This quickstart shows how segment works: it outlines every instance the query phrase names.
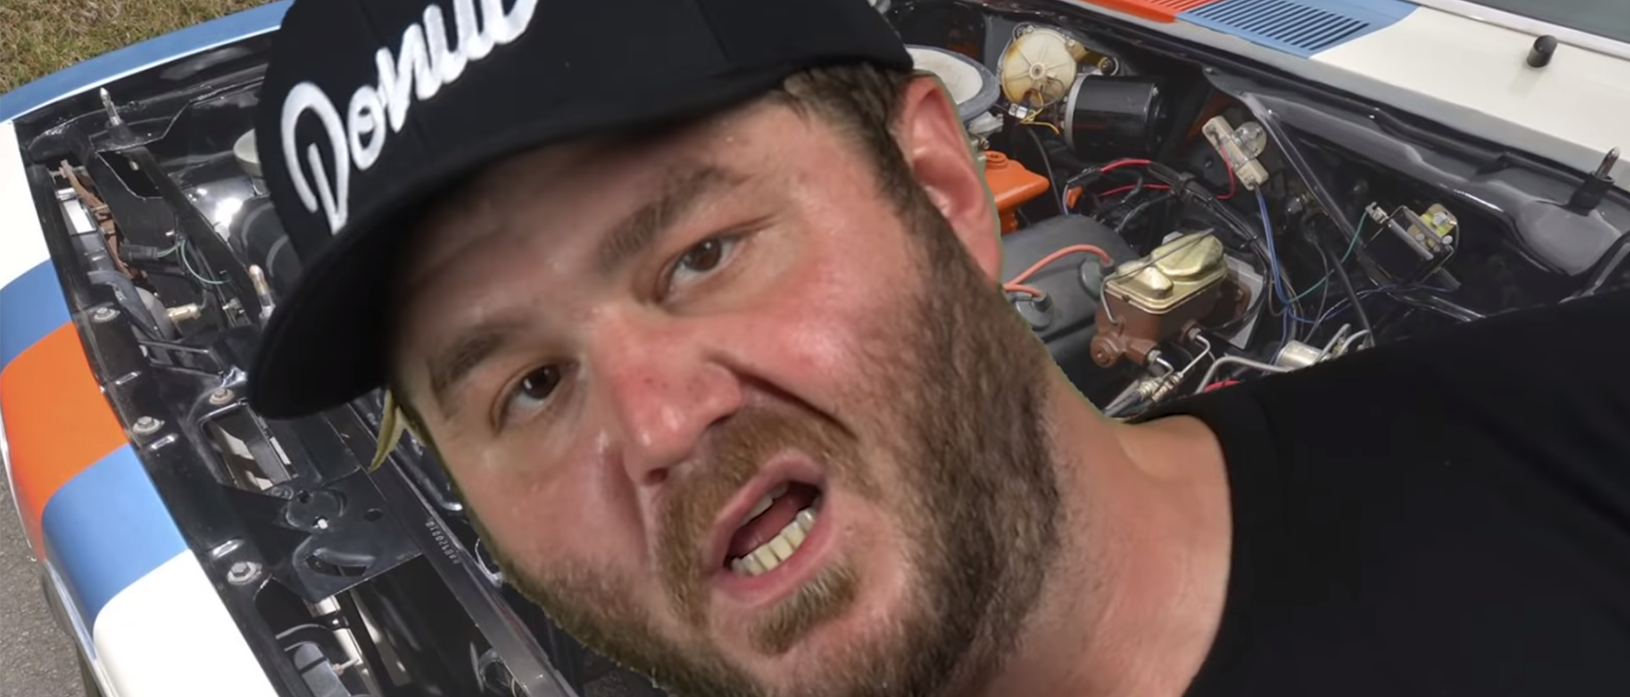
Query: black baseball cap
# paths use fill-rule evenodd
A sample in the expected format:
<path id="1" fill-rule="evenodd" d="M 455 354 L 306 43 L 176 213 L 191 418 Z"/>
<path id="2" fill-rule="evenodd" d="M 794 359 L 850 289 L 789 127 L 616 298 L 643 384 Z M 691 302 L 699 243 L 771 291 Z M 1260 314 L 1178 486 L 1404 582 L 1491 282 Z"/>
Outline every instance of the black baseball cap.
<path id="1" fill-rule="evenodd" d="M 294 418 L 337 406 L 383 385 L 393 265 L 412 219 L 428 201 L 497 159 L 551 143 L 653 127 L 707 114 L 752 99 L 806 68 L 859 61 L 909 71 L 913 62 L 897 32 L 867 0 L 297 0 L 285 15 L 261 89 L 255 130 L 266 186 L 304 268 L 296 286 L 274 311 L 247 377 L 249 403 L 266 418 Z"/>

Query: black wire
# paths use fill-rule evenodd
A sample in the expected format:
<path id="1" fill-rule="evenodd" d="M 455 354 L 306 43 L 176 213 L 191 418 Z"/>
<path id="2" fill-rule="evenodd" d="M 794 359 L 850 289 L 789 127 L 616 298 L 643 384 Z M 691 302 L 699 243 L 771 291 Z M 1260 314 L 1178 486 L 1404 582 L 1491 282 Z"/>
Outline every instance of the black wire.
<path id="1" fill-rule="evenodd" d="M 1310 341 L 1316 337 L 1318 330 L 1322 323 L 1320 319 L 1325 311 L 1332 274 L 1329 257 L 1317 249 L 1317 242 L 1309 236 L 1303 238 L 1307 243 L 1315 247 L 1322 269 L 1318 283 L 1321 290 L 1318 312 L 1311 315 L 1302 315 L 1299 303 L 1297 309 L 1297 316 L 1305 320 L 1310 318 L 1314 320 L 1306 332 Z M 1293 293 L 1290 297 L 1300 300 L 1302 293 L 1309 292 L 1305 290 L 1300 293 Z"/>
<path id="2" fill-rule="evenodd" d="M 1131 222 L 1133 220 L 1151 206 L 1171 198 L 1171 194 L 1162 194 L 1149 199 L 1135 207 L 1118 223 L 1114 230 L 1117 235 L 1120 235 Z"/>
<path id="3" fill-rule="evenodd" d="M 1312 165 L 1292 142 L 1282 125 L 1282 115 L 1266 107 L 1257 96 L 1249 93 L 1236 94 L 1268 134 L 1271 143 L 1276 145 L 1286 164 L 1299 176 L 1335 226 L 1344 247 L 1351 244 L 1358 231 L 1350 219 L 1338 213 L 1341 209 L 1336 200 L 1314 171 Z M 1356 249 L 1354 259 L 1372 281 L 1379 285 L 1392 285 L 1396 281 L 1371 257 L 1366 249 Z M 1351 294 L 1350 281 L 1343 269 L 1338 265 L 1342 282 Z"/>
<path id="4" fill-rule="evenodd" d="M 1063 194 L 1058 188 L 1058 183 L 1054 173 L 1050 157 L 1045 146 L 1033 130 L 1026 130 L 1037 148 L 1043 163 L 1049 183 L 1052 197 L 1058 205 L 1061 215 L 1068 216 L 1070 213 L 1063 200 Z"/>
<path id="5" fill-rule="evenodd" d="M 1155 178 L 1165 182 L 1171 186 L 1168 195 L 1180 195 L 1199 204 L 1247 247 L 1257 259 L 1258 265 L 1256 269 L 1265 279 L 1264 287 L 1255 294 L 1246 312 L 1216 328 L 1217 333 L 1231 332 L 1255 318 L 1260 319 L 1269 296 L 1273 295 L 1271 273 L 1272 265 L 1264 238 L 1233 209 L 1223 204 L 1214 194 L 1175 171 L 1158 163 L 1154 163 L 1147 168 Z"/>
<path id="6" fill-rule="evenodd" d="M 1147 190 L 1145 186 L 1147 182 L 1142 174 L 1137 173 L 1137 180 L 1130 191 L 1117 197 L 1112 201 L 1105 202 L 1094 209 L 1094 214 L 1103 221 L 1111 214 L 1127 206 L 1139 195 Z"/>
<path id="7" fill-rule="evenodd" d="M 1408 286 L 1387 290 L 1386 295 L 1396 301 L 1410 307 L 1435 313 L 1459 322 L 1470 322 L 1485 319 L 1487 315 L 1455 303 L 1445 298 L 1430 294 L 1431 287 L 1423 284 L 1412 284 Z"/>
<path id="8" fill-rule="evenodd" d="M 1369 332 L 1374 341 L 1375 335 L 1367 313 L 1359 301 L 1358 296 L 1352 285 L 1349 275 L 1338 257 L 1333 265 L 1337 276 L 1353 308 L 1362 330 Z M 1331 254 L 1323 244 L 1315 243 L 1322 256 Z"/>
<path id="9" fill-rule="evenodd" d="M 1323 321 L 1324 315 L 1328 308 L 1329 291 L 1332 284 L 1328 278 L 1330 274 L 1327 268 L 1326 275 L 1326 279 L 1321 289 L 1319 307 L 1314 324 L 1309 331 L 1309 336 L 1314 337 Z M 1321 259 L 1328 265 L 1328 259 L 1321 253 Z"/>
<path id="10" fill-rule="evenodd" d="M 1123 205 L 1131 200 L 1141 193 L 1144 189 L 1146 182 L 1145 178 L 1142 173 L 1136 173 L 1137 180 L 1132 189 L 1119 200 L 1116 205 Z"/>

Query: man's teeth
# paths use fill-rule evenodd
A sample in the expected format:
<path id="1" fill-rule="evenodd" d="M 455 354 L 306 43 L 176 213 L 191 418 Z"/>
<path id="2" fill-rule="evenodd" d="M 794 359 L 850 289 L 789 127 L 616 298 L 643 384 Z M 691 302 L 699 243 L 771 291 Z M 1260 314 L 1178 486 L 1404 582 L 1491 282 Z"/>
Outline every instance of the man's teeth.
<path id="1" fill-rule="evenodd" d="M 738 527 L 743 526 L 763 513 L 772 505 L 775 499 L 785 494 L 788 488 L 788 483 L 782 483 L 773 489 L 760 499 L 748 513 L 743 518 Z"/>
<path id="2" fill-rule="evenodd" d="M 769 541 L 761 545 L 750 553 L 731 561 L 732 569 L 737 573 L 745 576 L 752 577 L 768 572 L 791 557 L 803 543 L 815 523 L 817 515 L 815 511 L 817 505 L 813 504 L 799 512 L 794 520 L 784 527 L 782 531 Z"/>

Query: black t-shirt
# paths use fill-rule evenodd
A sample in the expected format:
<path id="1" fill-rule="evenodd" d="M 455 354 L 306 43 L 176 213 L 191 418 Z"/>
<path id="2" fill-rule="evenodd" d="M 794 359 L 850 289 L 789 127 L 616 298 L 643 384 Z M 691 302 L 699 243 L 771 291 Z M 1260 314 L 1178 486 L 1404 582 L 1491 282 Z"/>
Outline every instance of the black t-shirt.
<path id="1" fill-rule="evenodd" d="M 1630 292 L 1480 320 L 1443 335 L 1375 348 L 1294 373 L 1247 382 L 1174 404 L 1149 417 L 1186 413 L 1203 419 L 1218 435 L 1226 458 L 1234 523 L 1234 543 L 1226 605 L 1215 644 L 1186 697 L 1630 696 Z"/>

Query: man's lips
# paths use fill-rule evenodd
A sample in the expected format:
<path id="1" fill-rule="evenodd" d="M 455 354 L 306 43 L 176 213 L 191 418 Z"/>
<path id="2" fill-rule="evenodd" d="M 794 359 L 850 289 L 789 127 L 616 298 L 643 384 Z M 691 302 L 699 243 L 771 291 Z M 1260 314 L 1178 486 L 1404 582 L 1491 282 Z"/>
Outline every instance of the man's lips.
<path id="1" fill-rule="evenodd" d="M 823 491 L 825 487 L 825 475 L 816 464 L 805 457 L 790 455 L 773 459 L 728 502 L 714 519 L 704 562 L 704 569 L 728 572 L 729 550 L 731 539 L 742 525 L 744 519 L 761 499 L 781 485 L 791 483 L 803 484 Z"/>

